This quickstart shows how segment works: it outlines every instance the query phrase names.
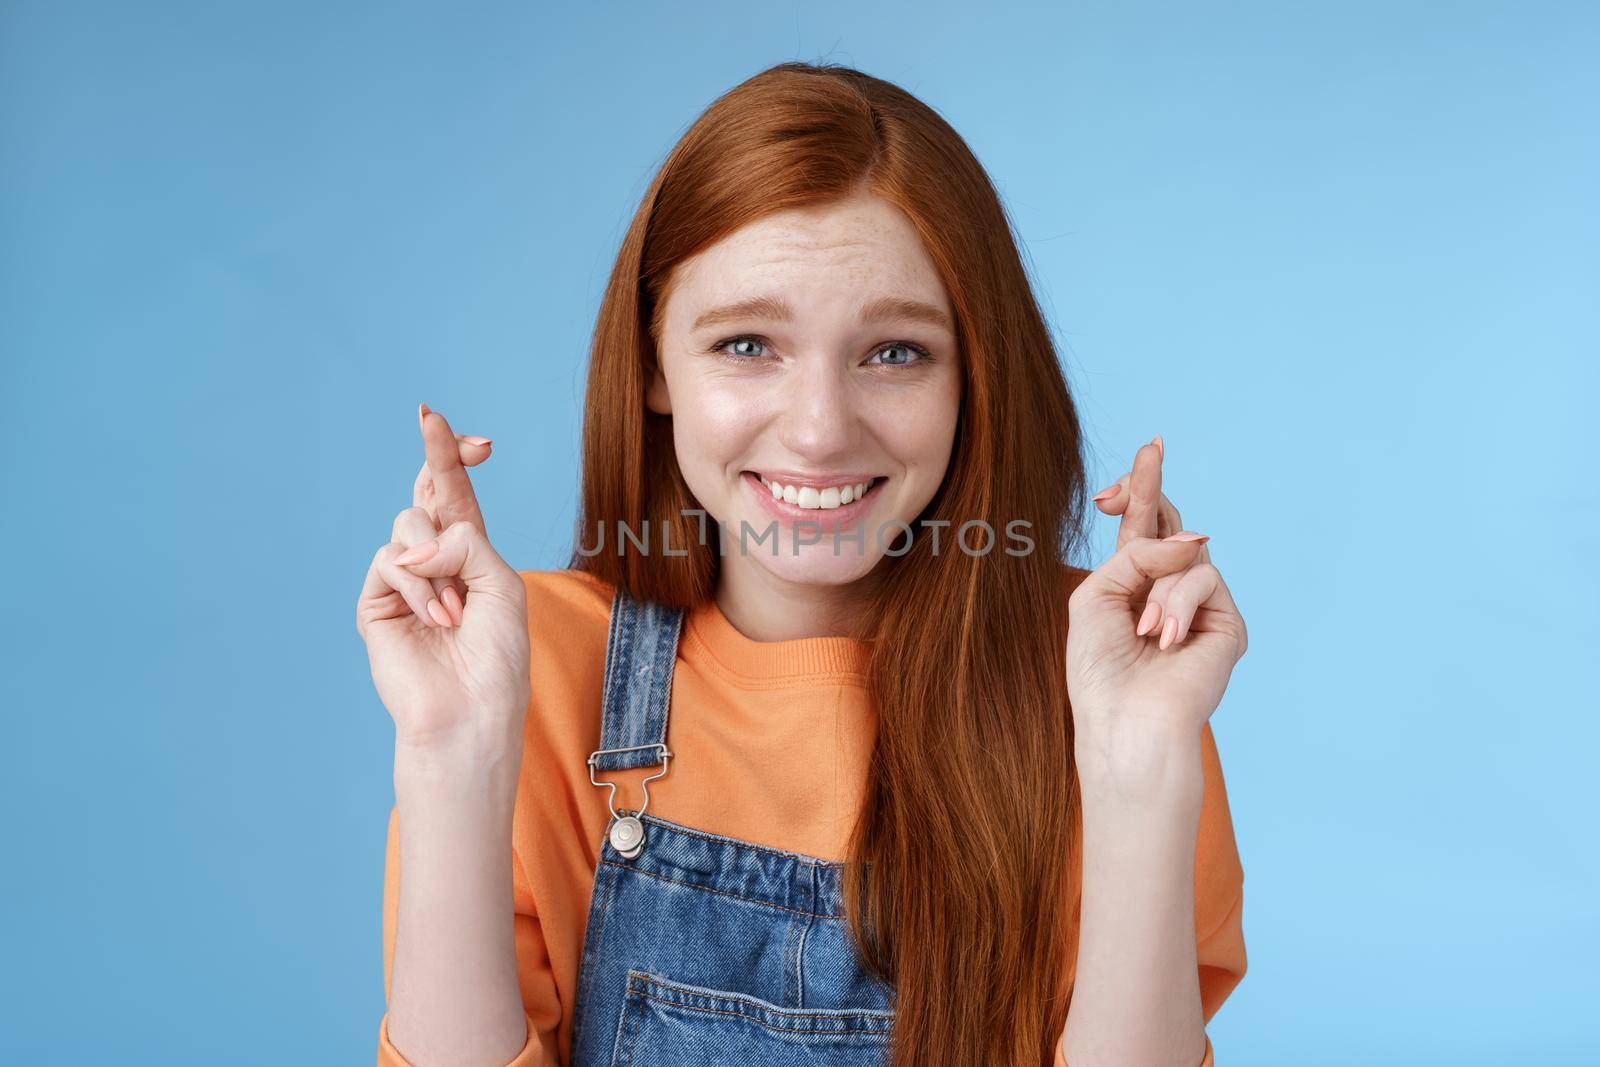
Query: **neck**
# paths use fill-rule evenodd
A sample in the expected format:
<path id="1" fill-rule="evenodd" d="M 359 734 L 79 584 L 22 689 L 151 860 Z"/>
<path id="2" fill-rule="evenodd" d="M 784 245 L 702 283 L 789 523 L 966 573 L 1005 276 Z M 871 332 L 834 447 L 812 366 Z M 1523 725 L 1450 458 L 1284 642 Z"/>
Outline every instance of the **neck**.
<path id="1" fill-rule="evenodd" d="M 723 557 L 715 598 L 723 614 L 734 627 L 751 640 L 769 642 L 818 637 L 856 637 L 875 590 L 877 569 L 862 578 L 839 584 L 788 581 L 773 574 L 754 560 L 733 554 Z"/>

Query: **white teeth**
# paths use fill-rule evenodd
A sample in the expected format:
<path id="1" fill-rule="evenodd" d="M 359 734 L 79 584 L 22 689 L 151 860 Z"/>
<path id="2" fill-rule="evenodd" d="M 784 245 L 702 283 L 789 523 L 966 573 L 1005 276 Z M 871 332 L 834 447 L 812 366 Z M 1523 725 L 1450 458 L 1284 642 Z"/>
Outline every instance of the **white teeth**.
<path id="1" fill-rule="evenodd" d="M 758 474 L 758 478 L 769 490 L 775 500 L 780 500 L 808 509 L 834 509 L 862 498 L 876 479 L 858 483 L 827 487 L 820 489 L 810 486 L 798 487 L 770 481 L 764 476 Z"/>

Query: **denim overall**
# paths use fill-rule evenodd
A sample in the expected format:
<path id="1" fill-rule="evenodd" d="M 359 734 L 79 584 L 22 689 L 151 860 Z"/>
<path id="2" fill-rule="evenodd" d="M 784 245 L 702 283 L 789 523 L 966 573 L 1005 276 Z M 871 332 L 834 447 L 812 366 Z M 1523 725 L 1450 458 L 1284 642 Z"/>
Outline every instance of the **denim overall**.
<path id="1" fill-rule="evenodd" d="M 579 973 L 570 1056 L 572 1067 L 631 1065 L 635 1067 L 793 1067 L 822 1064 L 855 1067 L 887 1064 L 894 1013 L 892 988 L 860 966 L 842 908 L 842 864 L 716 835 L 649 815 L 647 784 L 639 810 L 612 809 L 617 786 L 595 778 L 596 772 L 661 765 L 664 776 L 671 756 L 666 741 L 673 672 L 684 612 L 630 599 L 620 588 L 613 601 L 606 657 L 600 747 L 589 759 L 591 782 L 612 789 L 607 802 L 613 813 L 600 847 Z"/>

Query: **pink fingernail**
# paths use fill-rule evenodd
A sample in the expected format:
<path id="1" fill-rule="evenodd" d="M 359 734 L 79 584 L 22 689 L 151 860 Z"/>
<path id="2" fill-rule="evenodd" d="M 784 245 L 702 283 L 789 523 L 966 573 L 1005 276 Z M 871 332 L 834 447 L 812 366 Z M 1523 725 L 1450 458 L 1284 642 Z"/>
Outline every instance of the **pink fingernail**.
<path id="1" fill-rule="evenodd" d="M 1163 650 L 1169 647 L 1175 637 L 1177 629 L 1177 620 L 1175 616 L 1169 616 L 1163 630 L 1159 644 L 1159 648 Z"/>
<path id="2" fill-rule="evenodd" d="M 1157 602 L 1151 601 L 1147 605 L 1136 627 L 1136 636 L 1143 636 L 1154 627 L 1161 614 L 1161 608 Z"/>
<path id="3" fill-rule="evenodd" d="M 437 598 L 430 600 L 427 605 L 428 613 L 439 626 L 448 628 L 454 625 L 452 619 L 442 606 Z"/>
<path id="4" fill-rule="evenodd" d="M 464 442 L 480 446 L 487 446 L 493 443 L 490 439 L 480 436 L 466 436 L 462 438 Z"/>
<path id="5" fill-rule="evenodd" d="M 1153 438 L 1151 443 L 1154 443 L 1157 447 L 1163 458 L 1164 458 L 1164 445 L 1161 436 L 1158 434 Z"/>
<path id="6" fill-rule="evenodd" d="M 439 550 L 440 546 L 438 539 L 433 539 L 429 541 L 422 542 L 408 548 L 392 560 L 394 564 L 404 566 L 419 564 L 433 558 Z"/>
<path id="7" fill-rule="evenodd" d="M 440 595 L 440 599 L 450 614 L 453 622 L 457 626 L 461 625 L 464 619 L 464 605 L 459 595 L 453 586 L 446 586 Z"/>
<path id="8" fill-rule="evenodd" d="M 1098 502 L 1115 496 L 1121 489 L 1120 481 L 1109 486 L 1093 496 L 1093 500 Z"/>
<path id="9" fill-rule="evenodd" d="M 1205 535 L 1189 531 L 1181 531 L 1163 539 L 1167 541 L 1196 542 L 1202 543 L 1209 540 L 1209 535 Z"/>

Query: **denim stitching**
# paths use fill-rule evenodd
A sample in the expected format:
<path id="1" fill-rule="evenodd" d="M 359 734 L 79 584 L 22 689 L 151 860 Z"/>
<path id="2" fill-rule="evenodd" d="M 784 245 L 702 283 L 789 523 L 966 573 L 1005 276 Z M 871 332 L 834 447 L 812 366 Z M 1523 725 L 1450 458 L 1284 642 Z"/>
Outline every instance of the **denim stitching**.
<path id="1" fill-rule="evenodd" d="M 628 994 L 691 1011 L 728 1015 L 749 1020 L 769 1029 L 824 1034 L 885 1034 L 888 1029 L 818 1030 L 814 1026 L 788 1025 L 766 1019 L 767 1015 L 790 1016 L 796 1024 L 809 1019 L 843 1022 L 866 1022 L 892 1024 L 895 1020 L 895 1012 L 868 1008 L 795 1011 L 764 1003 L 755 998 L 732 993 L 691 990 L 646 972 L 629 970 Z M 686 1002 L 692 999 L 709 1001 L 715 1004 L 742 1005 L 747 1009 L 709 1006 Z M 662 990 L 666 995 L 651 990 Z"/>
<path id="2" fill-rule="evenodd" d="M 637 1014 L 629 1010 L 627 992 L 625 988 L 622 1009 L 620 1013 L 613 1045 L 612 1063 L 613 1067 L 631 1067 L 637 1045 L 638 1028 L 642 1021 L 636 1017 L 629 1018 Z M 625 1049 L 627 1057 L 618 1064 L 618 1057 L 623 1055 Z"/>
<path id="3" fill-rule="evenodd" d="M 813 866 L 842 871 L 845 865 L 843 861 L 832 861 L 728 837 L 670 821 L 653 815 L 643 816 L 646 821 L 654 821 L 662 823 L 669 829 L 710 841 L 735 845 L 743 849 L 761 852 Z"/>
<path id="4" fill-rule="evenodd" d="M 789 907 L 767 900 L 748 896 L 677 879 L 629 865 L 603 859 L 600 864 L 630 871 L 634 874 L 719 895 L 781 910 L 795 914 L 834 919 L 843 918 L 843 915 L 805 911 Z"/>
<path id="5" fill-rule="evenodd" d="M 580 987 L 575 1008 L 574 1032 L 572 1039 L 575 1046 L 578 1037 L 577 1026 L 580 1021 L 587 1021 L 588 1012 L 584 1010 L 590 997 L 600 967 L 597 961 L 589 970 L 586 983 Z M 594 935 L 595 958 L 598 962 L 598 947 L 602 942 L 610 911 L 610 904 L 618 882 L 617 878 L 608 878 L 600 903 L 600 921 Z M 579 964 L 591 956 L 591 948 L 586 941 Z M 603 859 L 605 843 L 603 839 L 601 846 L 601 865 L 619 866 Z"/>
<path id="6" fill-rule="evenodd" d="M 800 929 L 795 958 L 796 986 L 797 990 L 796 1007 L 805 1008 L 804 949 L 806 939 L 815 920 L 808 920 Z M 813 868 L 811 883 L 813 905 L 819 897 L 816 891 L 816 872 Z"/>

